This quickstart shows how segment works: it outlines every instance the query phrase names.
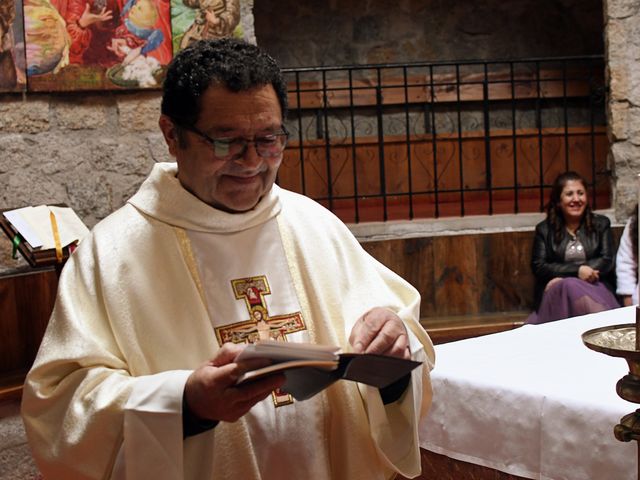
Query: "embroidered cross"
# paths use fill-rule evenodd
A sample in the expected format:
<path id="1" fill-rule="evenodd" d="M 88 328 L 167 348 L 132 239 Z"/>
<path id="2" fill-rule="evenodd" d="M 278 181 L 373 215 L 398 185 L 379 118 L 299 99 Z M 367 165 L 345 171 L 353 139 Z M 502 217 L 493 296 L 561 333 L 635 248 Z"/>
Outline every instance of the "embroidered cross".
<path id="1" fill-rule="evenodd" d="M 282 341 L 287 341 L 287 334 L 307 329 L 300 312 L 271 316 L 268 312 L 264 296 L 271 294 L 269 285 L 266 276 L 259 276 L 232 280 L 231 285 L 237 300 L 243 299 L 250 315 L 248 320 L 215 328 L 216 336 L 220 346 L 225 342 L 242 343 L 253 343 L 259 340 L 264 340 L 268 339 Z M 276 389 L 272 394 L 274 405 L 278 407 L 293 403 L 293 398 L 288 394 Z"/>

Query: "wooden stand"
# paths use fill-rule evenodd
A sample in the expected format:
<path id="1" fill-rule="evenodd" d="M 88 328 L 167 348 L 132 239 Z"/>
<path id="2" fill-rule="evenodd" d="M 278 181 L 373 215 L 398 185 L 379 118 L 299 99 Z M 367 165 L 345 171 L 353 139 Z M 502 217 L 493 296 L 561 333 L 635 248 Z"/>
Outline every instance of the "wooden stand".
<path id="1" fill-rule="evenodd" d="M 29 270 L 0 276 L 0 336 L 4 339 L 0 354 L 0 401 L 20 399 L 24 379 L 35 358 L 54 305 L 59 276 L 63 266 L 71 253 L 68 247 L 63 248 L 63 257 L 60 263 L 56 257 L 55 249 L 40 250 L 32 248 L 30 244 L 22 239 L 16 248 L 32 268 Z M 0 212 L 0 227 L 12 243 L 18 233 Z"/>

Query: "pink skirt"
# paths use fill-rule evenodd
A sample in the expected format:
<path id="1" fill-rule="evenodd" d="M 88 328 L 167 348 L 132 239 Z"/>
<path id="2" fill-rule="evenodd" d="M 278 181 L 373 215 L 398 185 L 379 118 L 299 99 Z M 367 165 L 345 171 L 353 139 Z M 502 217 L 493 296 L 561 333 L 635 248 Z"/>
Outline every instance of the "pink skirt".
<path id="1" fill-rule="evenodd" d="M 544 293 L 539 309 L 527 318 L 527 323 L 540 324 L 558 320 L 621 307 L 616 298 L 603 282 L 590 283 L 575 277 L 569 277 L 561 280 Z"/>

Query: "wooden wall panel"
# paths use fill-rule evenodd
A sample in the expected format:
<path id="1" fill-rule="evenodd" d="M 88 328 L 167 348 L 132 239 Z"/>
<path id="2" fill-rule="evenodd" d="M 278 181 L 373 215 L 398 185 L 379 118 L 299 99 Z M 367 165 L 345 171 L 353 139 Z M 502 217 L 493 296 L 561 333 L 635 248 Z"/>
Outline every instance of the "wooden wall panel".
<path id="1" fill-rule="evenodd" d="M 397 273 L 414 286 L 420 293 L 422 297 L 422 304 L 421 311 L 432 311 L 435 307 L 435 289 L 431 288 L 433 283 L 435 265 L 434 258 L 434 237 L 423 237 L 398 240 L 389 240 L 362 243 L 363 248 L 376 259 Z"/>
<path id="2" fill-rule="evenodd" d="M 477 236 L 459 236 L 437 237 L 434 243 L 434 270 L 433 287 L 435 291 L 435 314 L 459 315 L 466 314 L 475 314 L 479 312 L 480 307 L 478 299 L 484 289 L 484 276 L 477 271 L 481 265 L 478 260 L 479 253 Z"/>
<path id="3" fill-rule="evenodd" d="M 485 275 L 485 288 L 479 299 L 480 305 L 480 312 L 527 310 L 531 308 L 532 303 L 533 275 L 530 268 L 531 251 L 533 242 L 533 231 L 482 235 L 479 239 L 482 252 L 480 258 L 482 265 L 478 272 Z"/>
<path id="4" fill-rule="evenodd" d="M 422 296 L 421 317 L 455 316 L 530 310 L 533 303 L 533 276 L 529 267 L 533 232 L 502 232 L 482 234 L 458 235 L 365 242 L 363 246 L 369 253 L 415 286 Z"/>
<path id="5" fill-rule="evenodd" d="M 57 288 L 57 277 L 54 270 L 41 270 L 22 274 L 0 277 L 0 336 L 1 340 L 0 357 L 0 395 L 4 388 L 11 388 L 7 383 L 16 382 L 21 384 L 21 378 L 31 366 L 35 358 L 50 315 L 54 305 Z"/>
<path id="6" fill-rule="evenodd" d="M 492 132 L 488 143 L 489 163 L 484 138 L 480 132 L 464 132 L 460 138 L 452 134 L 441 134 L 436 137 L 435 152 L 433 138 L 429 135 L 413 135 L 408 149 L 405 136 L 386 136 L 383 145 L 378 144 L 376 138 L 357 138 L 353 146 L 348 140 L 305 141 L 303 158 L 297 142 L 292 142 L 285 154 L 278 181 L 282 187 L 308 195 L 329 207 L 345 222 L 376 221 L 417 218 L 431 218 L 436 216 L 435 204 L 437 199 L 439 216 L 479 215 L 539 211 L 548 194 L 548 190 L 539 191 L 540 182 L 551 184 L 556 176 L 567 168 L 576 170 L 588 179 L 592 179 L 594 167 L 596 172 L 606 172 L 607 141 L 604 129 L 598 128 L 592 141 L 589 129 L 577 126 L 566 132 L 562 129 L 518 130 L 514 141 L 511 132 Z M 610 206 L 610 186 L 605 175 L 597 176 L 599 209 Z M 324 200 L 330 196 L 334 198 L 331 204 Z"/>
<path id="7" fill-rule="evenodd" d="M 0 330 L 1 334 L 0 363 L 0 368 L 2 371 L 11 369 L 20 364 L 21 360 L 24 356 L 22 352 L 22 346 L 19 342 L 19 326 L 17 310 L 17 306 L 15 300 L 15 290 L 13 282 L 6 281 L 6 279 L 0 279 Z"/>

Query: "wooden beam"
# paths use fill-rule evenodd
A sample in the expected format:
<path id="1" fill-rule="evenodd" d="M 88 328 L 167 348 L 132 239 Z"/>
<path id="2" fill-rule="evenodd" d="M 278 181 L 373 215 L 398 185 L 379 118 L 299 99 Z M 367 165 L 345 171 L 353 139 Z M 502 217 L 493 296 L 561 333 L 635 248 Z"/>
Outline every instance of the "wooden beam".
<path id="1" fill-rule="evenodd" d="M 288 86 L 289 94 L 289 105 L 291 109 L 341 108 L 350 106 L 359 107 L 382 105 L 394 105 L 483 101 L 485 98 L 490 101 L 545 99 L 569 97 L 585 97 L 590 94 L 591 86 L 597 78 L 587 71 L 574 69 L 566 72 L 547 70 L 541 72 L 539 78 L 532 74 L 518 74 L 512 79 L 507 73 L 489 73 L 486 77 L 482 74 L 464 75 L 458 80 L 453 74 L 439 75 L 433 77 L 412 75 L 405 80 L 401 77 L 383 77 L 379 83 L 374 77 L 351 80 L 328 80 L 325 85 L 318 81 L 290 82 Z"/>

